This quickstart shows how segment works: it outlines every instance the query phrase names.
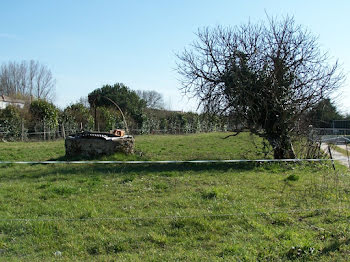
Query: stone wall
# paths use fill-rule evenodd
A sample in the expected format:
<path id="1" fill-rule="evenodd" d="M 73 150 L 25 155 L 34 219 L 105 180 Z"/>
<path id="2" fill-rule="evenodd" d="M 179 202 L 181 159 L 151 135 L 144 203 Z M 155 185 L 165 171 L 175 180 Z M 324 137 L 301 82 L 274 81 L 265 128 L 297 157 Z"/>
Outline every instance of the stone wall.
<path id="1" fill-rule="evenodd" d="M 90 137 L 91 138 L 73 137 L 70 136 L 66 138 L 65 142 L 66 156 L 70 157 L 74 156 L 93 157 L 105 155 L 110 155 L 118 152 L 126 154 L 134 154 L 134 139 L 132 136 L 116 137 L 102 138 L 94 137 L 96 138 Z"/>

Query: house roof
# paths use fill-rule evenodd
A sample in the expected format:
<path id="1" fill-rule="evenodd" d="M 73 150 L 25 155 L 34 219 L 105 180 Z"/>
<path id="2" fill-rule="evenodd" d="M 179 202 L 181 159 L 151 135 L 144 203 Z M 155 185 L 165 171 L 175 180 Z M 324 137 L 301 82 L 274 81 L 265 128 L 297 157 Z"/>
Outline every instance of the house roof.
<path id="1" fill-rule="evenodd" d="M 24 104 L 25 102 L 24 100 L 14 99 L 4 95 L 0 95 L 0 102 L 5 102 L 16 103 L 20 103 Z"/>

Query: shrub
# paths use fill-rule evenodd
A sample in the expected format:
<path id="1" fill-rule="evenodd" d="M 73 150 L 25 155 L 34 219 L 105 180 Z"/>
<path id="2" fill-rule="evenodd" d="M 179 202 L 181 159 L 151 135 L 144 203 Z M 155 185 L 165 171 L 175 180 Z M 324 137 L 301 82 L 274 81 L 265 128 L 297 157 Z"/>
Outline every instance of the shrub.
<path id="1" fill-rule="evenodd" d="M 85 107 L 82 103 L 77 103 L 69 106 L 65 108 L 59 120 L 65 123 L 65 127 L 70 127 L 70 129 L 80 129 L 80 124 L 84 130 L 92 130 L 94 127 L 94 119 L 90 112 L 89 108 Z"/>
<path id="2" fill-rule="evenodd" d="M 19 108 L 15 106 L 11 105 L 10 105 L 5 108 L 6 109 L 0 110 L 0 123 L 1 131 L 4 132 L 6 137 L 16 138 L 21 136 L 22 134 L 22 121 Z"/>
<path id="3" fill-rule="evenodd" d="M 57 127 L 58 125 L 58 109 L 51 103 L 44 100 L 39 99 L 32 102 L 29 109 L 31 115 L 34 121 L 38 121 L 44 123 L 48 128 L 52 129 Z"/>

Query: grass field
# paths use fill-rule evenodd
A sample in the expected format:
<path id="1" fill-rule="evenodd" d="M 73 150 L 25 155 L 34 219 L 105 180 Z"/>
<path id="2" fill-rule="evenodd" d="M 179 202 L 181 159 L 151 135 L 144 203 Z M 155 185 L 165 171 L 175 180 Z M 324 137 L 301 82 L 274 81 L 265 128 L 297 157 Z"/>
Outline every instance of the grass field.
<path id="1" fill-rule="evenodd" d="M 100 165 L 0 165 L 0 261 L 247 261 L 282 261 L 286 260 L 307 261 L 348 261 L 350 252 L 349 223 L 350 177 L 346 170 L 338 165 L 336 173 L 326 164 L 247 164 Z M 261 141 L 246 134 L 222 140 L 226 134 L 214 133 L 183 136 L 141 136 L 136 138 L 137 152 L 143 151 L 142 156 L 112 156 L 107 159 L 181 160 L 200 159 L 261 158 L 265 155 L 255 147 Z M 39 143 L 0 143 L 0 160 L 37 160 L 60 159 L 64 156 L 63 141 Z"/>
<path id="2" fill-rule="evenodd" d="M 151 135 L 137 136 L 135 146 L 136 155 L 126 156 L 118 154 L 102 158 L 110 160 L 185 160 L 208 159 L 252 159 L 271 158 L 271 153 L 266 157 L 261 147 L 262 140 L 247 133 L 240 134 L 239 137 L 232 137 L 224 139 L 228 134 L 226 133 L 212 133 L 206 134 L 179 135 Z M 42 142 L 30 142 L 4 143 L 0 144 L 1 148 L 0 155 L 0 160 L 19 161 L 38 161 L 64 159 L 65 151 L 64 146 L 64 142 L 62 141 Z M 142 151 L 142 157 L 139 156 Z"/>

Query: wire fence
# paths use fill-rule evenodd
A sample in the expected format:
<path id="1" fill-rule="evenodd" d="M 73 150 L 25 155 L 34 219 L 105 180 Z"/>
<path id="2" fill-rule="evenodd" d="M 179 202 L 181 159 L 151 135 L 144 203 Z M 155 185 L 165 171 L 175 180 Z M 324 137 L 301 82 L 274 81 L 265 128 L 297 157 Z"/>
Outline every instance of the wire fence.
<path id="1" fill-rule="evenodd" d="M 24 120 L 23 121 L 10 125 L 0 124 L 0 140 L 7 141 L 42 141 L 63 139 L 67 136 L 84 130 L 83 125 L 82 124 L 60 123 L 57 125 L 52 126 L 48 123 L 43 122 L 33 123 L 28 127 Z M 217 132 L 233 131 L 226 125 L 211 125 L 207 123 L 201 124 L 200 122 L 197 127 L 190 126 L 186 127 L 181 127 L 176 125 L 167 127 L 166 129 L 155 128 L 151 127 L 139 128 L 131 128 L 128 130 L 130 135 L 159 134 L 184 134 L 203 133 L 219 131 Z M 350 139 L 350 129 L 344 128 L 312 128 L 308 131 L 310 139 L 319 141 L 341 137 L 346 137 Z M 98 130 L 95 131 L 108 132 L 111 130 Z M 5 122 L 0 120 L 0 123 L 7 123 Z M 87 131 L 93 131 L 89 130 L 85 129 Z"/>
<path id="2" fill-rule="evenodd" d="M 341 137 L 350 139 L 350 129 L 344 128 L 314 128 L 310 130 L 310 135 L 317 137 L 321 140 L 325 141 L 327 140 L 329 141 L 333 139 Z M 348 143 L 350 140 L 346 141 Z"/>
<path id="3" fill-rule="evenodd" d="M 19 122 L 17 126 L 0 126 L 0 140 L 7 141 L 47 141 L 60 139 L 64 139 L 68 136 L 75 133 L 85 131 L 93 131 L 91 130 L 85 130 L 78 126 L 66 126 L 62 123 L 52 128 L 48 125 L 42 123 L 38 123 L 35 127 L 31 128 L 27 128 L 24 124 Z M 189 134 L 200 133 L 217 132 L 228 131 L 226 127 L 214 127 L 208 128 L 187 128 L 173 127 L 165 129 L 151 129 L 153 128 L 141 129 L 134 128 L 128 130 L 128 135 L 170 135 Z M 109 132 L 112 130 L 97 130 L 97 132 Z"/>

